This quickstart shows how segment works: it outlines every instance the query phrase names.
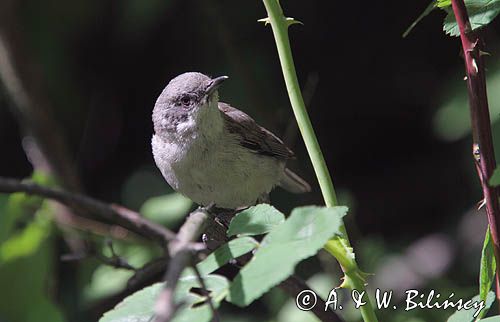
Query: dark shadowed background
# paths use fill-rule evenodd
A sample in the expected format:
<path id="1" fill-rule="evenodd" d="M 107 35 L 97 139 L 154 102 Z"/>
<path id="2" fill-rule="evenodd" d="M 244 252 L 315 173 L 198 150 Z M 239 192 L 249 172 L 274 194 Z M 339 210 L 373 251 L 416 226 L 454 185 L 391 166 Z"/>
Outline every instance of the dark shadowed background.
<path id="1" fill-rule="evenodd" d="M 342 202 L 350 207 L 347 225 L 362 268 L 375 274 L 369 286 L 400 290 L 411 288 L 436 288 L 445 293 L 451 290 L 468 297 L 476 294 L 480 249 L 485 228 L 484 216 L 473 211 L 481 196 L 471 156 L 468 110 L 459 40 L 445 35 L 442 29 L 443 12 L 433 12 L 404 40 L 401 35 L 427 4 L 419 1 L 376 2 L 282 1 L 284 13 L 305 23 L 289 28 L 295 62 L 312 121 Z M 69 152 L 85 192 L 99 199 L 123 204 L 137 210 L 150 198 L 172 192 L 153 164 L 150 142 L 152 131 L 151 114 L 156 98 L 171 78 L 185 71 L 200 71 L 212 76 L 229 75 L 229 79 L 220 90 L 221 99 L 245 111 L 286 141 L 299 157 L 290 165 L 313 185 L 313 193 L 299 196 L 276 190 L 272 195 L 273 204 L 284 211 L 306 204 L 322 204 L 321 194 L 291 111 L 270 27 L 256 21 L 266 15 L 261 1 L 97 0 L 56 1 L 27 0 L 12 2 L 9 22 L 24 45 L 25 52 L 39 73 L 41 91 L 69 146 Z M 108 308 L 102 302 L 121 288 L 126 278 L 107 289 L 95 281 L 99 268 L 97 264 L 59 262 L 58 256 L 68 251 L 64 239 L 58 237 L 53 246 L 53 267 L 48 274 L 52 282 L 48 297 L 68 321 L 93 320 Z M 33 169 L 22 148 L 21 128 L 14 117 L 11 100 L 2 89 L 0 93 L 0 176 L 30 178 Z M 497 122 L 500 111 L 500 63 L 498 59 L 500 26 L 498 22 L 483 32 L 491 56 L 487 59 L 489 91 L 496 148 L 500 152 L 500 126 Z M 223 306 L 231 321 L 270 320 L 274 315 L 276 321 L 310 321 L 312 317 L 290 317 L 293 308 L 280 296 L 253 304 L 253 312 Z M 338 272 L 319 275 L 325 260 L 320 256 L 300 265 L 297 273 L 326 289 L 339 285 Z M 452 312 L 418 312 L 392 314 L 392 321 L 439 321 Z M 0 321 L 36 321 L 27 317 L 16 320 L 8 305 L 0 305 Z M 7 302 L 5 289 L 15 288 L 17 279 L 0 279 L 0 302 Z M 357 320 L 353 312 L 344 314 L 347 320 Z M 170 227 L 175 230 L 181 221 L 177 220 Z"/>

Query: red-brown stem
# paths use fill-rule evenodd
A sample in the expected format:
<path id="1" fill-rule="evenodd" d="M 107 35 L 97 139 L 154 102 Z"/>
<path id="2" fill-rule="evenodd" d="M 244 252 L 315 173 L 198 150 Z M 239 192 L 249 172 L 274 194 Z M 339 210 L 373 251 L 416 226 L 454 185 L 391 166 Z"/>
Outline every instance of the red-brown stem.
<path id="1" fill-rule="evenodd" d="M 471 119 L 472 135 L 473 133 L 474 154 L 476 161 L 476 165 L 481 184 L 486 205 L 486 211 L 494 246 L 494 251 L 497 264 L 497 277 L 499 274 L 500 267 L 499 254 L 500 244 L 499 237 L 500 209 L 498 199 L 498 193 L 496 188 L 489 186 L 488 181 L 494 171 L 496 164 L 494 153 L 486 87 L 485 71 L 481 48 L 482 43 L 477 33 L 473 32 L 470 23 L 466 7 L 463 0 L 452 0 L 452 6 L 459 28 L 464 57 L 467 76 L 467 82 Z M 497 286 L 496 291 L 497 300 L 500 302 L 500 291 Z"/>

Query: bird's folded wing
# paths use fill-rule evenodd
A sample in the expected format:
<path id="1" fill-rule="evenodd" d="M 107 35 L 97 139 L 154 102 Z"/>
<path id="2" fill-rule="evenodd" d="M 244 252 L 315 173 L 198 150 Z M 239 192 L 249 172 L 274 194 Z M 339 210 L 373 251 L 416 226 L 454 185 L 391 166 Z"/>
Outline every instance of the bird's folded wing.
<path id="1" fill-rule="evenodd" d="M 256 153 L 264 155 L 276 157 L 280 159 L 289 159 L 294 157 L 294 153 L 276 136 L 272 133 L 259 125 L 249 116 L 241 111 L 225 103 L 219 103 L 218 106 L 223 115 L 226 128 L 229 132 L 237 137 L 241 145 Z"/>

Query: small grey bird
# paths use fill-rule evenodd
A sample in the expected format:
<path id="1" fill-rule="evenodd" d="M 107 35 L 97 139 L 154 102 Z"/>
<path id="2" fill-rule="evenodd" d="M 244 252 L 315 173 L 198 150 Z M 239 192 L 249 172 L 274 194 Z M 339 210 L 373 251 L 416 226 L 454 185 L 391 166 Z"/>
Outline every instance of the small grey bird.
<path id="1" fill-rule="evenodd" d="M 218 100 L 218 87 L 229 77 L 225 76 L 212 78 L 197 72 L 189 72 L 179 75 L 170 81 L 157 100 L 153 112 L 154 134 L 152 138 L 152 148 L 155 162 L 167 182 L 177 191 L 203 206 L 214 205 L 221 208 L 236 209 L 242 207 L 254 205 L 265 198 L 274 186 L 278 185 L 293 193 L 301 193 L 310 191 L 310 187 L 303 179 L 285 167 L 287 160 L 294 157 L 293 152 L 283 144 L 281 140 L 272 133 L 259 125 L 245 113 Z"/>

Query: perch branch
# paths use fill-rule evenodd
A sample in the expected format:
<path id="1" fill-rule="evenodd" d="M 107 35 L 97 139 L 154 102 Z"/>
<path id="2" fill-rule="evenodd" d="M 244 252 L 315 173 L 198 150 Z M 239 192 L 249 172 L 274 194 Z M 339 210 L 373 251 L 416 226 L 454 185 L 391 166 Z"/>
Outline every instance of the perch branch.
<path id="1" fill-rule="evenodd" d="M 153 239 L 163 243 L 175 239 L 175 234 L 167 229 L 142 217 L 139 213 L 116 204 L 108 204 L 86 196 L 41 186 L 33 183 L 21 182 L 17 180 L 0 177 L 0 193 L 8 193 L 23 192 L 27 194 L 40 196 L 51 199 L 76 210 L 82 210 L 94 213 L 107 220 L 117 223 L 135 233 L 148 239 Z"/>
<path id="2" fill-rule="evenodd" d="M 210 216 L 205 210 L 199 209 L 190 214 L 183 225 L 180 229 L 176 239 L 171 241 L 168 246 L 170 257 L 170 261 L 165 278 L 166 284 L 157 299 L 155 306 L 155 322 L 164 322 L 171 321 L 179 305 L 174 302 L 174 293 L 180 276 L 185 267 L 189 264 L 191 255 L 193 251 L 190 245 L 196 242 L 208 225 Z"/>
<path id="3" fill-rule="evenodd" d="M 497 279 L 500 272 L 500 241 L 499 237 L 500 225 L 500 209 L 497 188 L 490 186 L 488 182 L 492 175 L 496 165 L 493 144 L 486 87 L 485 70 L 482 47 L 482 41 L 477 33 L 473 32 L 465 4 L 463 0 L 452 0 L 452 8 L 459 28 L 462 47 L 465 60 L 465 66 L 467 77 L 467 85 L 469 100 L 473 141 L 473 154 L 486 205 L 486 211 L 489 225 L 494 247 L 494 252 L 497 264 Z M 496 294 L 497 300 L 500 301 L 500 289 L 496 288 Z"/>

